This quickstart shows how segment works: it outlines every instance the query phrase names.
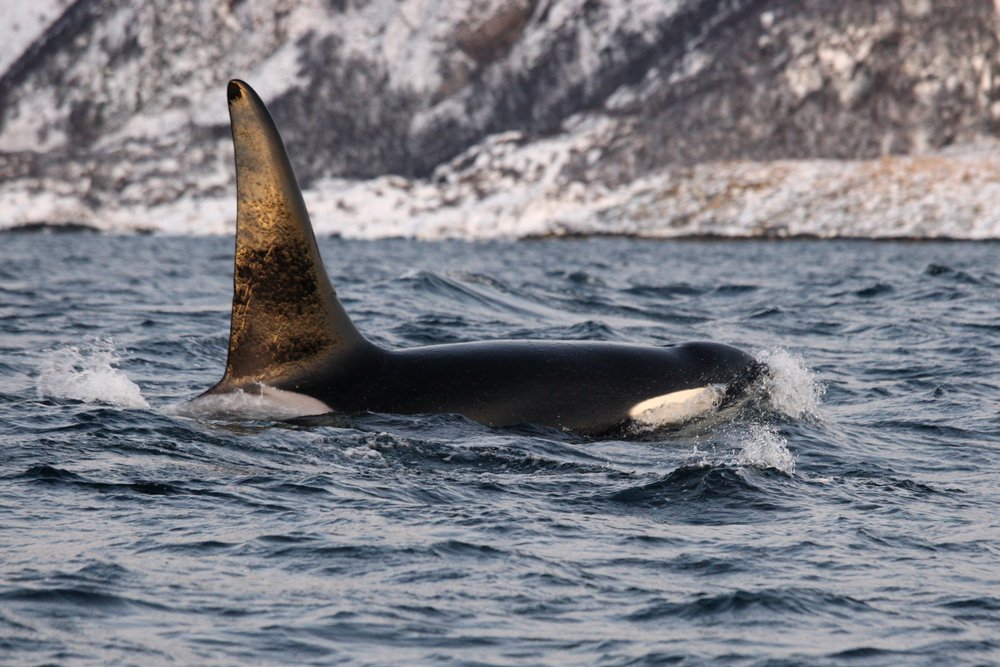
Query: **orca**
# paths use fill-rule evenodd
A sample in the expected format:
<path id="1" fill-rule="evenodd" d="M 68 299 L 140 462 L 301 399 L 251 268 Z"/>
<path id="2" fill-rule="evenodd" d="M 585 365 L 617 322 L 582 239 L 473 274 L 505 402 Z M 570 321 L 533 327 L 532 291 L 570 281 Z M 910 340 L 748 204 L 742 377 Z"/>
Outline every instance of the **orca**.
<path id="1" fill-rule="evenodd" d="M 237 205 L 234 287 L 228 355 L 223 379 L 196 400 L 232 394 L 253 395 L 271 403 L 281 415 L 306 416 L 330 413 L 458 414 L 491 427 L 537 425 L 593 436 L 645 427 L 675 426 L 709 413 L 740 398 L 762 373 L 762 365 L 745 351 L 715 342 L 691 342 L 660 347 L 606 342 L 507 340 L 446 344 L 390 350 L 372 344 L 358 331 L 339 301 L 322 262 L 305 204 L 276 126 L 261 99 L 244 81 L 232 80 L 227 89 L 236 167 Z"/>

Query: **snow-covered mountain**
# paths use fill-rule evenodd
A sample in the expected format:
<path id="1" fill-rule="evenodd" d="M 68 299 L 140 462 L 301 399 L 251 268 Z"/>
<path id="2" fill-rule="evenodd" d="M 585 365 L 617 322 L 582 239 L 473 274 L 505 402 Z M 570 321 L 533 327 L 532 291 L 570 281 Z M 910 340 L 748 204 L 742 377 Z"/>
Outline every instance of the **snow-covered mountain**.
<path id="1" fill-rule="evenodd" d="M 989 0 L 419 0 L 148 0 L 35 0 L 0 4 L 0 228 L 32 224 L 81 224 L 109 230 L 145 229 L 176 233 L 219 233 L 232 229 L 234 179 L 224 89 L 229 78 L 244 78 L 265 98 L 283 134 L 319 232 L 358 236 L 476 237 L 612 233 L 658 236 L 696 235 L 947 236 L 966 238 L 1000 237 L 1000 161 L 994 148 L 1000 117 L 997 7 Z"/>

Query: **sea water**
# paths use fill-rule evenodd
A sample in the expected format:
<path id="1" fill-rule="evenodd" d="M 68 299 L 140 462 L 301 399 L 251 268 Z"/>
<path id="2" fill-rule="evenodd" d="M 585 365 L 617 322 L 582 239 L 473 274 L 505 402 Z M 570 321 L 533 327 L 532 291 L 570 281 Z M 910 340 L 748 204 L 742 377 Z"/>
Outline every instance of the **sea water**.
<path id="1" fill-rule="evenodd" d="M 601 340 L 657 344 L 696 339 L 729 343 L 751 351 L 771 368 L 764 399 L 712 419 L 631 439 L 590 439 L 534 426 L 495 430 L 454 415 L 404 416 L 372 414 L 283 423 L 252 414 L 225 420 L 187 417 L 182 405 L 222 377 L 232 290 L 232 240 L 224 238 L 9 234 L 0 236 L 0 664 L 429 664 L 529 665 L 576 664 L 992 664 L 1000 662 L 1000 267 L 997 244 L 832 242 L 660 242 L 613 239 L 475 243 L 319 240 L 328 270 L 347 310 L 370 340 L 391 347 L 502 338 Z"/>

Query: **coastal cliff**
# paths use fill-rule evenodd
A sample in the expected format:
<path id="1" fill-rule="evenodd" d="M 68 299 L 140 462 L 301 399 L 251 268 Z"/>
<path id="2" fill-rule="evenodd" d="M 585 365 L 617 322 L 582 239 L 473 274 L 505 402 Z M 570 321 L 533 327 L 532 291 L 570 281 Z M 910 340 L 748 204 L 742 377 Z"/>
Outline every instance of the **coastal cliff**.
<path id="1" fill-rule="evenodd" d="M 606 0 L 402 0 L 246 0 L 224 3 L 104 0 L 42 0 L 12 13 L 0 58 L 0 229 L 35 224 L 73 224 L 109 229 L 218 234 L 231 229 L 233 177 L 223 90 L 228 78 L 244 78 L 266 99 L 284 137 L 319 232 L 350 236 L 507 237 L 589 234 L 768 236 L 1000 238 L 1000 162 L 996 148 L 1000 111 L 997 7 L 989 0 L 802 0 L 682 0 L 623 3 Z"/>

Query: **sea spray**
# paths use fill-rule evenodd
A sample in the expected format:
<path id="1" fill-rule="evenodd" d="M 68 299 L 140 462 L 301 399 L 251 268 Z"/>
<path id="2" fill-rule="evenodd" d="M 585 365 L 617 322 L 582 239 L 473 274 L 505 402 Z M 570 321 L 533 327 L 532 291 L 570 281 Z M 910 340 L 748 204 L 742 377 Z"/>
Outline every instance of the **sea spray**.
<path id="1" fill-rule="evenodd" d="M 77 400 L 89 403 L 101 403 L 128 408 L 145 408 L 149 407 L 138 386 L 116 367 L 121 361 L 112 341 L 104 340 L 81 346 L 67 346 L 55 349 L 45 354 L 40 362 L 36 388 L 39 397 Z"/>
<path id="2" fill-rule="evenodd" d="M 768 424 L 750 424 L 742 443 L 742 447 L 734 460 L 737 465 L 763 469 L 772 468 L 791 475 L 795 473 L 795 459 L 788 447 L 786 439 L 780 435 L 776 426 Z"/>
<path id="3" fill-rule="evenodd" d="M 825 387 L 808 367 L 802 357 L 781 348 L 762 352 L 757 358 L 770 369 L 765 375 L 763 386 L 767 404 L 774 413 L 796 420 L 820 417 L 820 406 Z M 758 417 L 740 426 L 744 429 L 739 438 L 739 449 L 732 464 L 763 469 L 775 469 L 790 475 L 795 473 L 795 458 L 788 446 L 787 440 L 780 434 L 778 426 Z"/>
<path id="4" fill-rule="evenodd" d="M 768 367 L 769 371 L 765 376 L 764 387 L 771 409 L 792 419 L 820 418 L 820 405 L 822 397 L 825 392 L 825 387 L 808 367 L 803 358 L 782 348 L 764 351 L 757 358 Z"/>

